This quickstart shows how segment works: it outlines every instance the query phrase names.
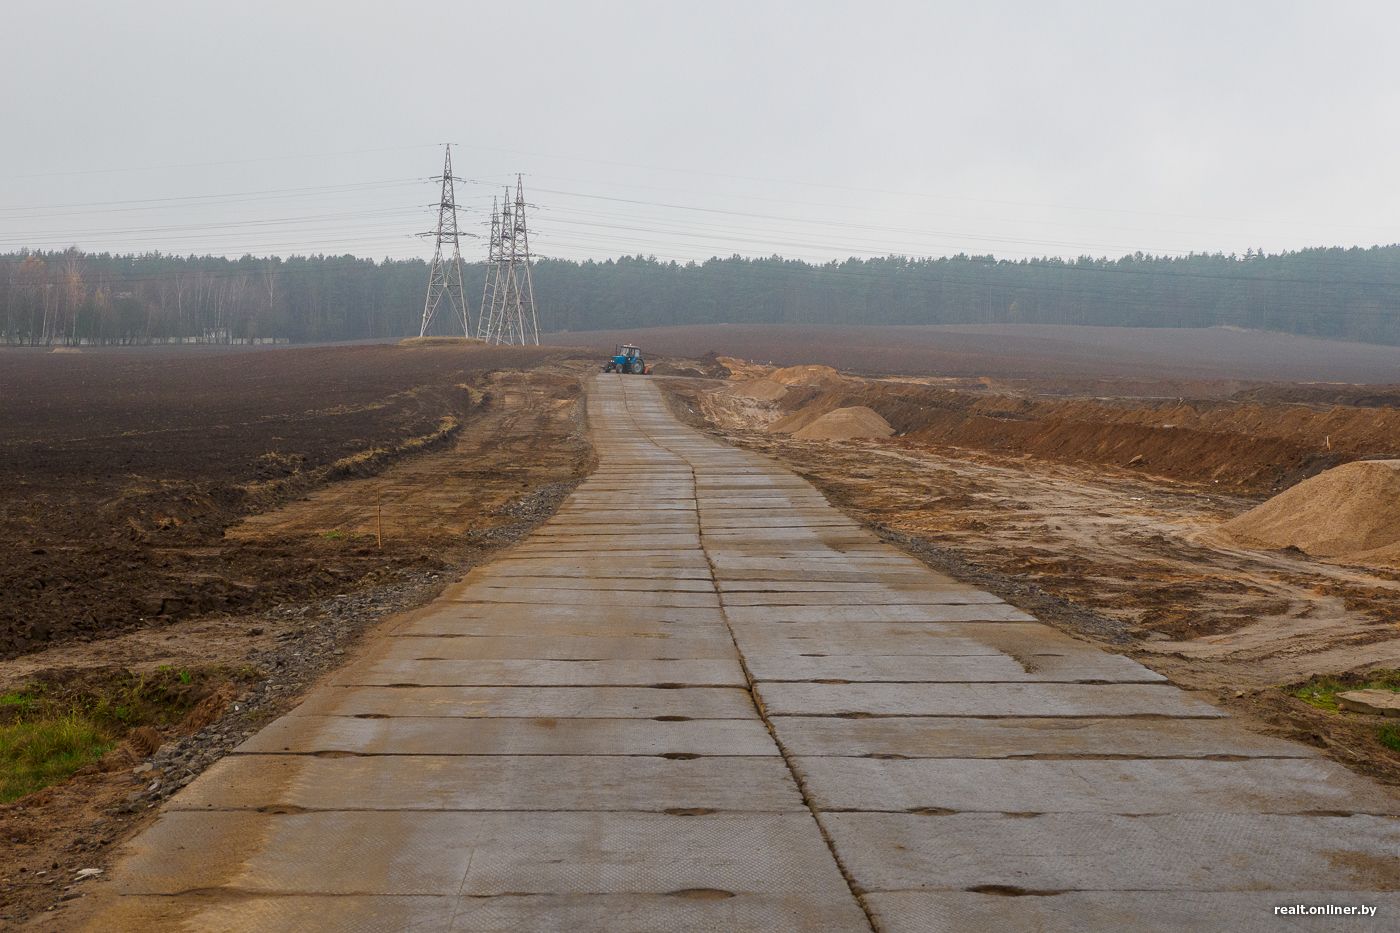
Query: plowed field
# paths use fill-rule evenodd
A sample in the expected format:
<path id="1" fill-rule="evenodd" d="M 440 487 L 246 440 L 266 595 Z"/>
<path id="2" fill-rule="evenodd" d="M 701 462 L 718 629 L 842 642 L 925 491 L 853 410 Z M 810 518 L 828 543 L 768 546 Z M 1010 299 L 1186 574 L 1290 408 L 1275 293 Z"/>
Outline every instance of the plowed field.
<path id="1" fill-rule="evenodd" d="M 524 409 L 547 421 L 550 407 L 520 397 L 531 392 L 569 403 L 579 395 L 576 378 L 542 373 L 502 381 L 498 370 L 533 371 L 571 355 L 566 349 L 405 347 L 383 345 L 238 353 L 107 352 L 76 354 L 0 351 L 5 386 L 0 412 L 0 658 L 195 617 L 251 610 L 382 579 L 408 567 L 442 567 L 442 540 L 500 523 L 465 498 L 448 520 L 401 534 L 406 511 L 424 503 L 410 492 L 390 491 L 386 548 L 370 547 L 364 512 L 319 517 L 275 537 L 224 533 L 247 517 L 313 494 L 332 481 L 379 474 L 389 464 L 469 442 L 492 450 L 489 460 L 463 472 L 460 480 L 490 499 L 503 491 L 512 499 L 530 491 L 540 459 L 579 457 L 542 443 L 525 424 L 514 448 L 491 445 L 491 434 Z"/>

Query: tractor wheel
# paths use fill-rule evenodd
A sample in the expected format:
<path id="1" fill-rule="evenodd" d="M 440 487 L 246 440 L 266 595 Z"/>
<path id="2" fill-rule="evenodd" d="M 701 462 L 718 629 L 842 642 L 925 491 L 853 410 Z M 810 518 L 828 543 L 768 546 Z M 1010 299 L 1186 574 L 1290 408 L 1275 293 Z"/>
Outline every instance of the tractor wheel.
<path id="1" fill-rule="evenodd" d="M 603 373 L 610 373 L 614 371 L 614 362 L 607 362 L 603 368 Z"/>
<path id="2" fill-rule="evenodd" d="M 629 363 L 629 371 L 633 374 L 642 374 L 645 367 L 643 361 L 639 359 L 635 359 Z"/>

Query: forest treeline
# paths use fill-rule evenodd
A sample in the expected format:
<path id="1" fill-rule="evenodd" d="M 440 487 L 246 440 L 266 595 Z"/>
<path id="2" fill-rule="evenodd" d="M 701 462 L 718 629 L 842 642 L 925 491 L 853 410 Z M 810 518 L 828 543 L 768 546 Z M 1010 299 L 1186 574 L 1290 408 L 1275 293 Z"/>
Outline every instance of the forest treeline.
<path id="1" fill-rule="evenodd" d="M 1400 344 L 1400 245 L 1363 249 L 1317 248 L 1279 254 L 1152 256 L 1008 261 L 968 255 L 931 259 L 893 257 L 815 264 L 786 259 L 733 257 L 683 265 L 639 256 L 603 261 L 539 260 L 532 269 L 541 332 L 720 323 L 851 324 L 890 325 L 1009 322 L 1162 327 L 1229 325 L 1374 343 Z M 53 253 L 24 251 L 0 256 L 0 341 L 10 345 L 119 344 L 174 340 L 323 342 L 418 334 L 429 270 L 423 260 L 369 260 L 351 256 L 217 257 L 88 254 L 72 249 Z M 467 296 L 473 315 L 478 311 L 486 267 L 475 262 L 464 266 Z M 451 322 L 441 315 L 434 332 L 451 333 Z"/>

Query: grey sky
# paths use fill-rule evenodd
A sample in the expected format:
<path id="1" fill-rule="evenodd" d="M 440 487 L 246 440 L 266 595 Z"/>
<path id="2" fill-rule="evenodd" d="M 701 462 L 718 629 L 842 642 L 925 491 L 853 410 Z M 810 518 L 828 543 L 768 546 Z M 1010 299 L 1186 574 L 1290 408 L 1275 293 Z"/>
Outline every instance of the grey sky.
<path id="1" fill-rule="evenodd" d="M 1002 257 L 1295 248 L 1400 242 L 1398 6 L 1391 3 L 720 2 L 576 3 L 150 2 L 8 3 L 0 20 L 0 251 L 23 247 L 228 254 L 351 253 L 378 258 L 431 254 L 431 243 L 411 235 L 431 228 L 442 142 L 452 141 L 465 229 L 479 231 L 494 192 L 521 171 L 530 203 L 533 247 L 546 255 L 599 258 L 635 252 L 683 260 L 735 253 L 825 259 L 897 253 L 916 256 L 990 252 Z M 476 259 L 485 246 L 468 240 L 463 254 Z"/>

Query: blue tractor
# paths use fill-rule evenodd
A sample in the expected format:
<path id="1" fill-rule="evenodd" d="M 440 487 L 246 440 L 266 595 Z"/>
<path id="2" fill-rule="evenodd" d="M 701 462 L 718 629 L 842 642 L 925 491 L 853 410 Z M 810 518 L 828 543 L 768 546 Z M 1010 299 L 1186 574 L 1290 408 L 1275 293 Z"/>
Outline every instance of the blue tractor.
<path id="1" fill-rule="evenodd" d="M 610 372 L 640 374 L 649 374 L 649 370 L 643 359 L 641 349 L 631 345 L 623 345 L 616 347 L 613 359 L 603 366 L 603 372 Z"/>

